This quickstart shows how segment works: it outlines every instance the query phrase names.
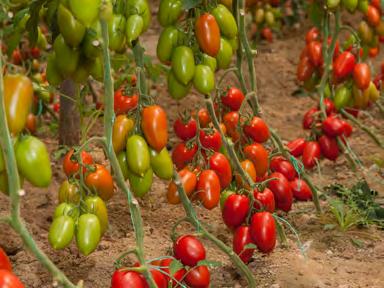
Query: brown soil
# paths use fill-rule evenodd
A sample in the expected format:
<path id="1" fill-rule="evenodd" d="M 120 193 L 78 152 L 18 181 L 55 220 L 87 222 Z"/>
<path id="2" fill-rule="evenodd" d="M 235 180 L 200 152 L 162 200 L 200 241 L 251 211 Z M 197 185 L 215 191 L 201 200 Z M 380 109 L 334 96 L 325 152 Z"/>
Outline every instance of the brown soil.
<path id="1" fill-rule="evenodd" d="M 384 274 L 382 270 L 384 262 L 384 232 L 373 229 L 355 230 L 345 233 L 336 230 L 324 231 L 324 224 L 333 222 L 331 217 L 319 219 L 314 213 L 314 208 L 311 203 L 295 204 L 288 219 L 299 232 L 301 240 L 306 248 L 306 258 L 301 254 L 294 236 L 288 229 L 288 244 L 283 248 L 280 244 L 272 254 L 266 256 L 256 253 L 254 261 L 249 265 L 255 276 L 259 287 L 384 287 Z M 48 245 L 47 234 L 57 199 L 58 188 L 64 177 L 59 163 L 54 163 L 55 176 L 52 185 L 46 190 L 36 189 L 25 183 L 26 195 L 22 200 L 22 214 L 37 243 L 66 274 L 74 282 L 84 279 L 85 287 L 100 288 L 109 287 L 114 261 L 120 253 L 134 247 L 134 238 L 125 196 L 119 191 L 108 204 L 110 219 L 110 226 L 96 252 L 87 257 L 79 256 L 75 243 L 63 251 L 55 251 Z M 295 98 L 290 94 L 296 89 L 295 78 L 295 67 L 302 46 L 304 29 L 300 29 L 269 45 L 260 47 L 256 63 L 260 101 L 265 119 L 286 141 L 304 135 L 301 125 L 301 118 L 304 111 L 314 105 L 314 101 L 306 97 Z M 170 230 L 175 221 L 184 215 L 183 207 L 167 205 L 164 195 L 168 183 L 157 181 L 153 185 L 151 193 L 141 201 L 145 235 L 145 251 L 148 259 L 164 255 L 171 249 Z M 0 225 L 0 245 L 10 254 L 15 272 L 28 287 L 38 288 L 52 287 L 53 280 L 41 264 L 26 250 L 18 236 L 5 225 Z M 383 152 L 361 131 L 355 130 L 351 140 L 353 148 L 363 161 L 368 181 L 384 196 L 383 180 L 369 170 L 375 158 L 384 158 Z M 212 270 L 212 287 L 246 287 L 244 280 L 239 276 L 226 257 L 207 242 L 209 259 L 223 262 L 223 266 Z M 322 161 L 321 174 L 313 173 L 312 178 L 319 187 L 336 182 L 351 184 L 356 180 L 356 175 L 351 172 L 344 157 L 340 157 L 336 163 Z M 177 112 L 202 100 L 196 95 L 189 96 L 178 104 L 169 99 L 163 82 L 156 85 L 153 92 L 158 92 L 159 101 L 169 112 L 170 124 L 175 119 Z M 231 245 L 231 232 L 227 230 L 221 220 L 219 207 L 210 212 L 197 207 L 198 216 L 210 225 L 211 231 L 227 244 Z M 158 34 L 157 28 L 148 32 L 145 38 L 145 43 L 150 55 L 154 55 L 155 45 Z M 371 110 L 372 118 L 366 117 L 363 121 L 380 129 L 382 136 L 384 122 L 376 110 Z M 0 211 L 6 211 L 9 202 L 6 197 L 0 195 Z M 45 141 L 53 152 L 57 148 L 57 141 L 46 137 Z M 351 239 L 359 239 L 363 241 L 363 247 L 353 246 Z"/>

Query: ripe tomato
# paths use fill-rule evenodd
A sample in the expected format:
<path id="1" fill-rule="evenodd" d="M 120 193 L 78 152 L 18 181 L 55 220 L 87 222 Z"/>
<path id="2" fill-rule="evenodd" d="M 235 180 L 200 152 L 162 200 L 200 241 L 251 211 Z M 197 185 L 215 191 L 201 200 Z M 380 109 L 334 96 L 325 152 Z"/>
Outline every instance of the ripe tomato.
<path id="1" fill-rule="evenodd" d="M 12 266 L 10 261 L 4 250 L 0 247 L 0 270 L 7 270 L 11 272 L 12 272 Z"/>
<path id="2" fill-rule="evenodd" d="M 25 127 L 28 132 L 32 134 L 35 134 L 37 130 L 37 118 L 33 113 L 29 113 L 27 117 L 26 125 Z"/>
<path id="3" fill-rule="evenodd" d="M 360 90 L 364 90 L 368 88 L 370 84 L 371 80 L 371 76 L 370 69 L 369 65 L 365 63 L 357 63 L 354 69 L 353 75 L 354 81 L 356 85 Z"/>
<path id="4" fill-rule="evenodd" d="M 220 182 L 219 178 L 216 173 L 212 170 L 204 170 L 200 175 L 197 184 L 197 195 L 199 199 L 202 203 L 205 208 L 211 210 L 219 204 L 221 187 L 220 186 Z"/>
<path id="5" fill-rule="evenodd" d="M 312 192 L 309 186 L 306 182 L 305 180 L 299 179 L 297 178 L 290 182 L 290 185 L 295 199 L 301 201 L 308 201 L 312 199 Z"/>
<path id="6" fill-rule="evenodd" d="M 235 87 L 230 87 L 227 91 L 225 95 L 221 97 L 221 99 L 222 103 L 233 111 L 238 111 L 240 108 L 243 101 L 244 101 L 245 97 L 241 90 Z"/>
<path id="7" fill-rule="evenodd" d="M 211 121 L 208 110 L 204 108 L 203 108 L 199 110 L 198 113 L 199 122 L 201 127 L 204 128 L 208 127 L 208 126 Z"/>
<path id="8" fill-rule="evenodd" d="M 158 288 L 168 288 L 168 283 L 167 278 L 163 273 L 159 271 L 154 269 L 150 269 L 150 273 L 152 274 L 152 277 Z"/>
<path id="9" fill-rule="evenodd" d="M 187 196 L 189 196 L 195 191 L 197 183 L 197 175 L 186 168 L 184 168 L 178 172 L 185 192 Z M 180 202 L 179 194 L 178 193 L 176 184 L 173 181 L 169 184 L 168 188 L 167 193 L 167 199 L 170 204 L 179 204 Z"/>
<path id="10" fill-rule="evenodd" d="M 196 20 L 195 27 L 195 34 L 196 38 L 201 50 L 205 53 L 212 57 L 216 57 L 219 51 L 220 47 L 220 30 L 217 22 L 214 16 L 208 13 L 204 13 Z"/>
<path id="11" fill-rule="evenodd" d="M 204 130 L 200 130 L 199 138 L 202 146 L 207 149 L 211 149 L 215 151 L 219 151 L 222 144 L 222 140 L 219 132 L 215 129 L 211 129 L 206 131 Z"/>
<path id="12" fill-rule="evenodd" d="M 209 287 L 210 281 L 210 273 L 207 267 L 208 266 L 199 266 L 197 267 L 191 268 L 187 273 L 185 278 L 185 282 L 191 287 L 194 288 L 198 288 Z"/>
<path id="13" fill-rule="evenodd" d="M 250 145 L 245 146 L 243 151 L 246 158 L 250 159 L 254 165 L 256 172 L 257 176 L 262 177 L 264 176 L 268 169 L 268 159 L 269 155 L 268 151 L 264 148 L 264 146 L 258 143 L 254 143 Z"/>
<path id="14" fill-rule="evenodd" d="M 0 269 L 0 287 L 3 288 L 24 288 L 24 286 L 21 282 L 13 273 L 9 271 L 4 269 Z"/>
<path id="15" fill-rule="evenodd" d="M 346 121 L 342 120 L 341 120 L 343 124 L 344 128 L 343 130 L 343 134 L 345 137 L 349 137 L 352 133 L 353 132 L 353 128 L 351 124 Z"/>
<path id="16" fill-rule="evenodd" d="M 290 153 L 291 154 L 296 157 L 297 157 L 301 156 L 304 150 L 306 142 L 304 138 L 298 138 L 290 142 L 286 145 Z"/>
<path id="17" fill-rule="evenodd" d="M 320 33 L 317 27 L 312 27 L 306 34 L 306 43 L 308 44 L 313 41 L 319 40 L 320 34 Z"/>
<path id="18" fill-rule="evenodd" d="M 318 109 L 315 107 L 313 107 L 305 113 L 302 124 L 304 129 L 311 129 L 313 124 L 315 121 L 314 114 L 318 112 Z"/>
<path id="19" fill-rule="evenodd" d="M 366 14 L 367 19 L 368 23 L 372 26 L 378 26 L 380 23 L 381 18 L 380 13 L 380 12 L 375 6 L 371 5 L 369 5 Z"/>
<path id="20" fill-rule="evenodd" d="M 123 114 L 127 114 L 128 112 L 133 110 L 137 108 L 138 102 L 138 95 L 135 94 L 130 96 L 124 95 L 124 88 L 119 88 L 114 94 L 114 110 L 117 116 L 118 115 Z"/>
<path id="21" fill-rule="evenodd" d="M 23 57 L 21 53 L 20 49 L 17 48 L 13 50 L 12 55 L 12 60 L 13 64 L 18 65 L 20 65 L 22 62 L 23 61 Z"/>
<path id="22" fill-rule="evenodd" d="M 302 159 L 303 164 L 306 169 L 310 169 L 314 167 L 319 159 L 321 155 L 321 151 L 319 143 L 315 141 L 310 141 L 308 142 L 307 142 L 303 152 Z"/>
<path id="23" fill-rule="evenodd" d="M 339 149 L 337 141 L 335 138 L 332 138 L 326 135 L 322 135 L 318 140 L 318 142 L 320 146 L 321 154 L 326 158 L 333 161 L 337 159 L 339 155 Z"/>
<path id="24" fill-rule="evenodd" d="M 268 183 L 268 188 L 273 192 L 276 206 L 276 208 L 281 210 L 285 212 L 287 212 L 291 210 L 292 203 L 293 201 L 293 197 L 291 189 L 289 185 L 289 182 L 284 175 L 278 172 L 273 172 L 275 173 L 270 174 L 269 179 L 276 178 L 278 179 L 272 180 Z"/>
<path id="25" fill-rule="evenodd" d="M 302 57 L 298 65 L 296 74 L 298 81 L 304 82 L 310 79 L 315 70 L 315 68 L 311 61 L 310 60 L 309 56 L 306 56 Z"/>
<path id="26" fill-rule="evenodd" d="M 246 159 L 241 162 L 242 169 L 247 173 L 254 183 L 256 180 L 257 174 L 253 161 Z M 236 182 L 239 187 L 245 186 L 243 187 L 248 188 L 249 186 L 249 184 L 248 183 L 244 184 L 243 181 L 243 180 L 240 175 L 236 171 L 235 176 Z"/>
<path id="27" fill-rule="evenodd" d="M 223 122 L 226 128 L 228 136 L 230 136 L 233 140 L 235 142 L 240 138 L 240 134 L 237 130 L 239 118 L 239 113 L 237 112 L 234 111 L 226 113 L 223 117 Z"/>
<path id="28" fill-rule="evenodd" d="M 255 200 L 254 204 L 254 208 L 258 210 L 262 210 L 262 209 L 272 213 L 275 211 L 275 200 L 273 192 L 268 188 L 266 188 L 261 192 L 259 192 L 257 188 L 254 191 L 254 196 Z"/>
<path id="29" fill-rule="evenodd" d="M 71 149 L 65 156 L 63 162 L 63 169 L 68 178 L 69 177 L 73 175 L 79 171 L 80 167 L 80 166 L 76 159 L 73 159 L 72 154 L 73 156 L 74 150 L 75 149 Z M 83 150 L 81 153 L 82 162 L 84 166 L 83 169 L 83 173 L 87 172 L 86 171 L 85 166 L 93 164 L 93 159 L 91 155 L 85 151 Z"/>
<path id="30" fill-rule="evenodd" d="M 176 120 L 173 127 L 175 132 L 176 136 L 180 138 L 181 140 L 186 141 L 196 136 L 197 127 L 197 123 L 196 120 L 191 117 L 189 119 L 185 120 L 178 118 Z"/>
<path id="31" fill-rule="evenodd" d="M 323 62 L 322 49 L 322 43 L 318 41 L 312 41 L 308 44 L 307 45 L 308 51 L 308 55 L 312 63 L 315 67 L 319 67 Z"/>
<path id="32" fill-rule="evenodd" d="M 206 253 L 205 249 L 203 245 L 195 236 L 191 235 L 185 235 L 179 237 L 175 242 L 173 246 L 173 250 L 174 252 L 175 258 L 179 260 L 185 265 L 193 267 L 200 261 L 204 260 L 206 257 Z"/>
<path id="33" fill-rule="evenodd" d="M 123 269 L 117 270 L 113 273 L 111 281 L 111 288 L 124 288 L 129 287 L 142 288 L 146 288 L 147 284 L 143 278 L 142 275 L 136 272 L 132 271 L 124 271 Z"/>
<path id="34" fill-rule="evenodd" d="M 232 194 L 226 200 L 222 211 L 222 215 L 224 222 L 230 229 L 234 229 L 241 225 L 245 220 L 248 214 L 250 207 L 250 201 L 248 197 L 244 195 Z"/>
<path id="35" fill-rule="evenodd" d="M 113 179 L 110 173 L 104 166 L 99 164 L 95 164 L 95 171 L 88 174 L 85 179 L 85 183 L 89 188 L 94 189 L 95 192 L 97 192 L 97 195 L 105 201 L 108 201 L 113 196 L 114 192 L 114 188 Z"/>
<path id="36" fill-rule="evenodd" d="M 356 60 L 354 55 L 350 52 L 349 51 L 345 51 L 339 55 L 335 60 L 333 64 L 333 73 L 336 79 L 341 80 L 352 74 L 354 69 Z"/>
<path id="37" fill-rule="evenodd" d="M 262 38 L 266 40 L 271 43 L 273 42 L 273 34 L 271 29 L 267 27 L 266 27 L 261 30 L 261 34 Z"/>
<path id="38" fill-rule="evenodd" d="M 238 254 L 240 258 L 243 262 L 247 264 L 251 259 L 253 255 L 255 249 L 250 248 L 246 249 L 245 246 L 253 242 L 252 241 L 252 240 L 250 232 L 250 227 L 248 226 L 241 226 L 236 229 L 236 230 L 233 237 L 233 251 L 237 254 Z"/>
<path id="39" fill-rule="evenodd" d="M 154 149 L 159 152 L 166 146 L 168 139 L 168 130 L 167 117 L 166 113 L 160 106 L 156 105 L 145 107 L 142 111 L 142 120 L 141 127 L 147 141 L 150 146 Z"/>
<path id="40" fill-rule="evenodd" d="M 344 129 L 344 123 L 338 118 L 330 116 L 325 119 L 322 124 L 322 129 L 325 134 L 330 137 L 335 137 L 339 136 L 343 133 Z"/>
<path id="41" fill-rule="evenodd" d="M 252 216 L 251 220 L 250 229 L 250 233 L 253 241 L 261 252 L 266 253 L 271 252 L 274 248 L 276 244 L 276 232 L 275 221 L 271 213 L 267 212 L 257 212 Z"/>
<path id="42" fill-rule="evenodd" d="M 209 168 L 215 172 L 219 178 L 220 182 L 220 185 L 221 189 L 226 189 L 224 188 L 228 187 L 232 180 L 232 172 L 230 164 L 227 158 L 222 154 L 218 152 L 215 152 L 209 159 Z"/>
<path id="43" fill-rule="evenodd" d="M 288 181 L 292 181 L 297 175 L 296 171 L 292 164 L 287 160 L 281 157 L 273 157 L 270 163 L 270 168 L 272 172 L 279 172 L 284 175 L 287 179 Z"/>
<path id="44" fill-rule="evenodd" d="M 182 169 L 183 168 L 192 161 L 197 151 L 197 145 L 195 144 L 194 143 L 192 147 L 188 147 L 183 141 L 175 146 L 172 152 L 172 160 L 178 169 Z"/>
<path id="45" fill-rule="evenodd" d="M 254 116 L 248 124 L 247 122 L 244 126 L 244 133 L 255 141 L 255 142 L 262 143 L 266 142 L 269 138 L 270 136 L 270 132 L 268 127 L 264 120 L 256 116 Z"/>
<path id="46" fill-rule="evenodd" d="M 170 267 L 173 260 L 175 259 L 170 258 L 164 259 L 160 262 L 161 271 L 162 270 L 167 274 L 170 276 L 165 275 L 167 279 L 167 281 L 172 283 L 172 286 L 170 287 L 174 287 L 178 286 L 177 282 L 176 281 L 180 282 L 183 280 L 186 273 L 186 272 L 185 268 L 182 268 L 175 272 L 171 275 Z"/>
<path id="47" fill-rule="evenodd" d="M 335 112 L 336 110 L 335 103 L 334 105 L 333 101 L 328 98 L 325 98 L 324 101 L 323 101 L 326 113 L 328 116 Z M 319 102 L 318 109 L 319 111 L 320 109 L 320 104 Z"/>

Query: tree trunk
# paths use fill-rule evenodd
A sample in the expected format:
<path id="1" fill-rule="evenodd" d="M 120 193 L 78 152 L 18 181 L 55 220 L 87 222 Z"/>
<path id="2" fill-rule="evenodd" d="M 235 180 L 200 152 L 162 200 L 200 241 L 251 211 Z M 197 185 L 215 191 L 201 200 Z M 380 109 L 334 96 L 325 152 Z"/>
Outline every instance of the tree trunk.
<path id="1" fill-rule="evenodd" d="M 67 79 L 62 82 L 61 87 L 61 93 L 67 96 L 60 95 L 60 110 L 59 133 L 59 144 L 61 145 L 74 146 L 79 144 L 80 138 L 80 113 L 78 107 L 75 105 L 78 101 L 78 91 L 79 87 L 73 80 Z"/>

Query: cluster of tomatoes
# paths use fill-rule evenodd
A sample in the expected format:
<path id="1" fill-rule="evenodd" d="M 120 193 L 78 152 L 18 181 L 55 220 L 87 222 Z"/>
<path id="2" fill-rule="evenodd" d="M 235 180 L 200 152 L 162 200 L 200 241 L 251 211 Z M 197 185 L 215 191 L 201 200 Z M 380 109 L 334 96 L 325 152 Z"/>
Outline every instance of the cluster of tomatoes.
<path id="1" fill-rule="evenodd" d="M 159 22 L 164 28 L 160 36 L 157 47 L 157 56 L 160 61 L 171 66 L 171 69 L 168 75 L 168 87 L 170 95 L 175 99 L 180 99 L 186 96 L 190 90 L 193 84 L 197 91 L 203 94 L 208 94 L 215 89 L 215 74 L 216 69 L 224 69 L 228 68 L 231 62 L 233 53 L 238 48 L 238 31 L 235 19 L 231 12 L 225 5 L 219 4 L 211 10 L 195 9 L 197 15 L 192 17 L 190 12 L 186 18 L 182 6 L 182 1 L 178 0 L 163 0 L 160 4 L 158 15 Z M 182 27 L 184 22 L 185 30 L 177 27 Z M 194 35 L 189 32 L 193 31 Z"/>
<path id="2" fill-rule="evenodd" d="M 2 248 L 0 246 L 0 287 L 5 288 L 23 288 L 25 287 L 20 280 L 19 280 L 17 276 L 12 273 L 12 266 L 10 261 L 8 257 Z"/>
<path id="3" fill-rule="evenodd" d="M 7 120 L 8 128 L 12 136 L 16 138 L 14 146 L 15 156 L 21 183 L 25 179 L 34 186 L 44 188 L 49 186 L 52 176 L 51 166 L 48 152 L 44 143 L 36 137 L 22 133 L 26 127 L 33 100 L 33 89 L 31 80 L 25 76 L 17 74 L 6 74 L 3 81 L 4 87 L 4 104 Z M 8 195 L 8 183 L 6 167 L 2 153 L 0 153 L 0 190 Z"/>
<path id="4" fill-rule="evenodd" d="M 53 248 L 58 250 L 66 248 L 72 241 L 75 235 L 78 249 L 83 255 L 88 255 L 96 249 L 102 236 L 108 228 L 108 214 L 105 202 L 109 200 L 113 195 L 114 191 L 114 186 L 112 176 L 105 166 L 99 164 L 95 164 L 91 155 L 82 150 L 79 157 L 72 148 L 65 156 L 63 162 L 63 169 L 68 179 L 63 182 L 59 189 L 58 197 L 59 203 L 54 212 L 53 219 L 49 232 L 48 237 L 49 242 Z"/>
<path id="5" fill-rule="evenodd" d="M 192 235 L 184 235 L 176 239 L 173 248 L 174 256 L 165 256 L 160 260 L 153 261 L 149 264 L 154 268 L 149 269 L 158 288 L 179 287 L 185 287 L 186 284 L 191 288 L 198 288 L 209 287 L 210 283 L 210 273 L 208 267 L 202 263 L 206 258 L 206 251 L 203 245 L 199 239 Z M 112 277 L 112 288 L 123 288 L 136 287 L 134 288 L 148 287 L 148 283 L 142 274 L 128 269 L 130 268 L 123 267 L 115 271 Z M 135 265 L 136 267 L 140 265 Z"/>

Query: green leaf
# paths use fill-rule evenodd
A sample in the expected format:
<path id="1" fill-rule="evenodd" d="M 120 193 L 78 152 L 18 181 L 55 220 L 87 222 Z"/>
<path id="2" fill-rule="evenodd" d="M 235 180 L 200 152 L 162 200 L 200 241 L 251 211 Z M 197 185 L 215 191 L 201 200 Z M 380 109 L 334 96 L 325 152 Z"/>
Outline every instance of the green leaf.
<path id="1" fill-rule="evenodd" d="M 203 260 L 202 260 L 198 262 L 196 266 L 208 266 L 210 268 L 220 267 L 223 266 L 223 263 L 217 261 L 205 260 L 207 259 Z"/>
<path id="2" fill-rule="evenodd" d="M 31 46 L 32 47 L 34 47 L 37 41 L 38 37 L 38 25 L 40 18 L 40 11 L 47 0 L 35 0 L 30 6 L 29 11 L 30 17 L 27 22 L 26 28 L 29 34 L 29 38 Z"/>
<path id="3" fill-rule="evenodd" d="M 310 19 L 316 27 L 320 28 L 322 23 L 323 13 L 324 15 L 324 9 L 320 6 L 322 5 L 321 1 L 314 1 L 309 5 L 308 10 L 308 15 Z"/>
<path id="4" fill-rule="evenodd" d="M 184 268 L 183 264 L 178 260 L 177 259 L 173 259 L 169 266 L 170 276 L 172 276 L 178 271 L 183 268 Z"/>
<path id="5" fill-rule="evenodd" d="M 188 10 L 196 7 L 201 4 L 202 0 L 184 0 L 182 1 L 183 9 Z"/>

